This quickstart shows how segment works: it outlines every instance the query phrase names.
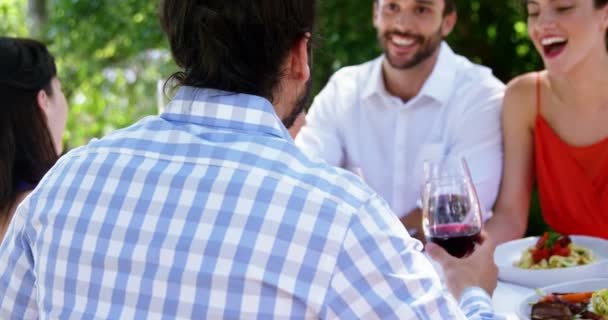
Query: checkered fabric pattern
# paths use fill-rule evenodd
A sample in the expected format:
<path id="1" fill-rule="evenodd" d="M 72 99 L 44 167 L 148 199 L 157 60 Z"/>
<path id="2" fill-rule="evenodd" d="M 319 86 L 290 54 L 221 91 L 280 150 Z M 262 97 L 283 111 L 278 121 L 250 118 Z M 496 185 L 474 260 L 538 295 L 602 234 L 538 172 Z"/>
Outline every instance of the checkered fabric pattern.
<path id="1" fill-rule="evenodd" d="M 403 318 L 441 319 L 493 317 L 489 298 L 480 288 L 469 288 L 459 306 L 450 295 L 445 294 L 431 265 L 420 252 L 420 243 L 410 238 L 385 203 L 354 175 L 307 158 L 299 151 L 278 119 L 271 104 L 263 98 L 212 90 L 183 87 L 161 116 L 146 118 L 136 124 L 73 151 L 63 157 L 19 208 L 0 250 L 0 319 L 301 319 L 305 318 L 382 319 Z"/>

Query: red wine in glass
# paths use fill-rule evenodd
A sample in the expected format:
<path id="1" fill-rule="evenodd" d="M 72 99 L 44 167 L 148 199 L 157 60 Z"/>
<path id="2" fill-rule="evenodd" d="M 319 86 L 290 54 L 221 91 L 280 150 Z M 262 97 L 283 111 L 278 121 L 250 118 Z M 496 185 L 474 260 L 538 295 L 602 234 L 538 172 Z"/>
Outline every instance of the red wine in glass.
<path id="1" fill-rule="evenodd" d="M 453 224 L 443 224 L 434 226 L 429 229 L 430 236 L 429 234 L 428 240 L 441 246 L 450 254 L 455 257 L 460 258 L 470 255 L 474 251 L 475 243 L 480 242 L 480 230 L 478 227 L 464 224 L 455 223 Z"/>
<path id="2" fill-rule="evenodd" d="M 481 208 L 469 169 L 465 159 L 460 159 L 460 163 L 447 160 L 438 163 L 430 162 L 426 164 L 427 179 L 423 185 L 422 199 L 423 205 L 423 227 L 428 241 L 433 242 L 444 248 L 448 253 L 457 258 L 461 258 L 471 254 L 475 249 L 475 242 L 482 242 L 480 233 L 482 228 Z"/>

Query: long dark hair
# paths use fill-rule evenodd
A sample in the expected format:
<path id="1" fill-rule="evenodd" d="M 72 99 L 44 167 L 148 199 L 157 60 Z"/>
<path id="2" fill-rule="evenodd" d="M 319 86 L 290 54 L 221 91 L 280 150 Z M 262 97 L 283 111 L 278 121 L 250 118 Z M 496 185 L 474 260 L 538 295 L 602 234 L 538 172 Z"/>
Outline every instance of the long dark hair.
<path id="1" fill-rule="evenodd" d="M 12 207 L 19 193 L 33 188 L 56 161 L 58 157 L 45 117 L 38 104 L 37 97 L 40 90 L 44 90 L 48 95 L 52 96 L 51 80 L 56 76 L 56 66 L 53 58 L 43 44 L 35 40 L 1 37 L 0 42 L 0 163 L 0 212 L 6 212 L 6 209 Z"/>
<path id="2" fill-rule="evenodd" d="M 603 8 L 607 3 L 608 5 L 608 0 L 594 0 L 594 8 L 597 9 Z M 606 49 L 608 52 L 608 28 L 605 32 L 605 41 Z"/>
<path id="3" fill-rule="evenodd" d="M 171 77 L 180 85 L 211 88 L 234 92 L 251 94 L 264 97 L 272 101 L 272 93 L 279 83 L 282 76 L 282 64 L 294 44 L 308 32 L 313 33 L 315 13 L 315 0 L 178 0 L 163 0 L 161 4 L 160 12 L 161 24 L 167 36 L 174 59 L 182 69 Z"/>

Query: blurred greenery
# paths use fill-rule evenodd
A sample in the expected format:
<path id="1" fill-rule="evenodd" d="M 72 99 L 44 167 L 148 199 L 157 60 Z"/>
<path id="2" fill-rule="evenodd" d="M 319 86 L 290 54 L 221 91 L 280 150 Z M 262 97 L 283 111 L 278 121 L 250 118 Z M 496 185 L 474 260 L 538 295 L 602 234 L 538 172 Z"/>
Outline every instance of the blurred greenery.
<path id="1" fill-rule="evenodd" d="M 534 190 L 532 197 L 530 209 L 530 214 L 529 218 L 527 232 L 526 230 L 525 236 L 533 236 L 542 234 L 545 231 L 553 231 L 547 224 L 544 220 L 541 213 L 541 209 L 538 196 L 538 190 Z"/>
<path id="2" fill-rule="evenodd" d="M 0 0 L 0 35 L 26 35 L 28 31 L 26 23 L 26 5 L 25 1 L 19 0 Z"/>
<path id="3" fill-rule="evenodd" d="M 40 34 L 32 35 L 28 29 L 32 22 L 28 21 L 27 0 L 0 0 L 0 35 L 35 36 L 47 43 L 57 59 L 61 79 L 71 107 L 66 135 L 66 148 L 73 148 L 87 143 L 91 138 L 102 136 L 115 129 L 129 125 L 143 116 L 157 113 L 157 82 L 176 71 L 167 49 L 167 45 L 159 25 L 157 12 L 159 1 L 137 0 L 38 0 L 46 3 L 48 19 Z M 539 58 L 527 37 L 526 26 L 520 0 L 491 1 L 487 0 L 458 1 L 459 22 L 447 40 L 456 52 L 466 56 L 474 61 L 491 67 L 497 77 L 506 82 L 516 75 L 542 67 Z M 350 0 L 346 1 L 318 1 L 320 41 L 314 54 L 314 77 L 313 94 L 319 91 L 332 73 L 341 67 L 364 62 L 380 54 L 372 21 L 373 0 Z M 538 223 L 538 208 L 533 205 L 529 234 L 541 232 L 545 227 Z"/>

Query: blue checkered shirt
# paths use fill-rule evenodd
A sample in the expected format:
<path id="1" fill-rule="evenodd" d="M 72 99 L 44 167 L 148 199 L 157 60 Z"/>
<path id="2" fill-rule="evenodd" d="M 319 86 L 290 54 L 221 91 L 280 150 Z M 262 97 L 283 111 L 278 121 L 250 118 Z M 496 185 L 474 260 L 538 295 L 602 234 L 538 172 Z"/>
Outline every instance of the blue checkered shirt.
<path id="1" fill-rule="evenodd" d="M 420 243 L 410 238 L 384 201 L 352 174 L 309 159 L 298 150 L 267 100 L 256 96 L 183 87 L 159 117 L 151 117 L 69 153 L 62 158 L 18 209 L 0 251 L 0 319 L 301 319 L 305 318 L 382 319 L 447 319 L 492 317 L 489 296 L 478 288 L 468 288 L 459 303 L 444 291 L 429 261 L 419 252 Z"/>

